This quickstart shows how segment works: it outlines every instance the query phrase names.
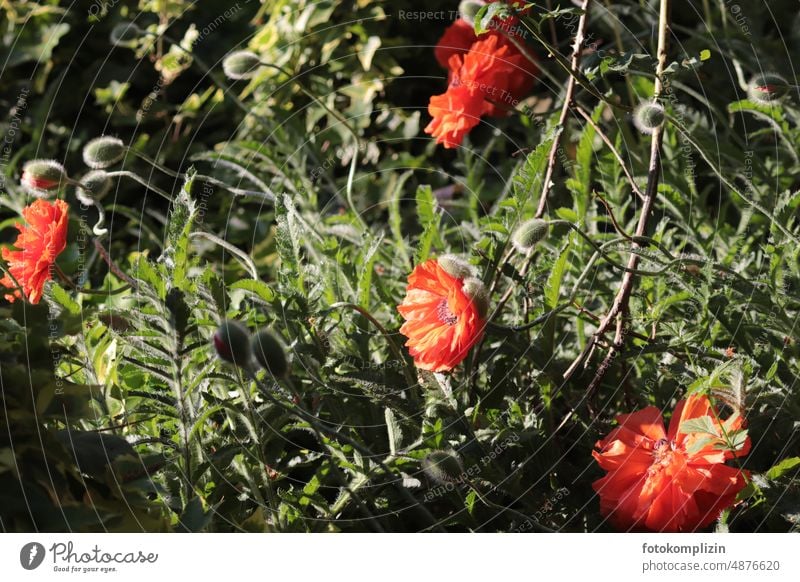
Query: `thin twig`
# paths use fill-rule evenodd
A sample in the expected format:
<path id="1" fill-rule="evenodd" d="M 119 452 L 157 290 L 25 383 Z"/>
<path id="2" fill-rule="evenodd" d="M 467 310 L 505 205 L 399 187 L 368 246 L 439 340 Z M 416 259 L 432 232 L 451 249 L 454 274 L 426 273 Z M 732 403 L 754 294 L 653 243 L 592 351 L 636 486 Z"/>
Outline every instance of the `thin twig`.
<path id="1" fill-rule="evenodd" d="M 568 115 L 573 103 L 574 93 L 577 82 L 576 76 L 571 74 L 567 86 L 564 101 L 558 123 L 558 130 L 555 134 L 548 158 L 548 162 L 538 206 L 535 217 L 540 218 L 544 213 L 555 167 L 557 155 L 560 148 L 561 138 Z M 579 20 L 574 42 L 570 66 L 573 71 L 578 71 L 581 53 L 585 39 L 590 4 L 592 0 L 583 0 L 581 7 L 582 13 Z"/>
<path id="2" fill-rule="evenodd" d="M 599 384 L 617 352 L 623 345 L 627 332 L 625 323 L 630 297 L 632 292 L 636 268 L 639 262 L 639 253 L 632 252 L 628 262 L 628 268 L 623 275 L 619 290 L 610 309 L 598 326 L 590 345 L 594 345 L 597 339 L 605 333 L 616 320 L 617 324 L 614 340 L 606 356 L 587 389 L 587 394 L 592 394 Z M 651 151 L 647 183 L 644 195 L 644 199 L 634 237 L 644 236 L 649 218 L 657 193 L 661 171 L 661 151 L 664 128 L 663 124 L 654 129 L 651 140 Z M 658 99 L 665 88 L 663 76 L 666 63 L 670 28 L 669 22 L 671 4 L 670 0 L 661 0 L 660 9 L 658 37 L 657 62 L 654 91 L 654 101 Z M 564 374 L 564 379 L 569 379 L 583 359 L 585 350 Z M 632 246 L 634 251 L 639 245 L 635 240 Z"/>

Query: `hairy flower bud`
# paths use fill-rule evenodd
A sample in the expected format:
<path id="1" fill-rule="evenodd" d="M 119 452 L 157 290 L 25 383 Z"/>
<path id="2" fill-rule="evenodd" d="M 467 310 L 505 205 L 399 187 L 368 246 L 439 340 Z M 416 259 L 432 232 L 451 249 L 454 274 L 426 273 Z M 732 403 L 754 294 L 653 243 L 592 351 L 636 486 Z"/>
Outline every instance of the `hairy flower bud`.
<path id="1" fill-rule="evenodd" d="M 94 170 L 84 175 L 80 180 L 80 185 L 76 190 L 76 197 L 83 205 L 88 206 L 105 197 L 111 189 L 112 183 L 111 179 L 104 170 Z"/>
<path id="2" fill-rule="evenodd" d="M 430 479 L 439 484 L 452 483 L 460 483 L 464 478 L 464 471 L 462 463 L 458 455 L 453 451 L 438 450 L 430 452 L 422 461 L 421 466 L 423 471 Z"/>
<path id="3" fill-rule="evenodd" d="M 656 102 L 646 101 L 639 104 L 634 111 L 633 119 L 635 127 L 643 134 L 652 134 L 654 129 L 660 126 L 665 121 L 665 111 L 663 106 Z"/>
<path id="4" fill-rule="evenodd" d="M 785 78 L 776 73 L 770 72 L 756 75 L 750 82 L 748 86 L 748 95 L 750 99 L 759 103 L 769 103 L 777 100 L 788 94 L 789 86 Z"/>
<path id="5" fill-rule="evenodd" d="M 547 237 L 549 230 L 549 225 L 547 221 L 540 219 L 531 219 L 519 225 L 512 235 L 511 241 L 513 245 L 519 252 L 524 254 L 528 252 L 538 243 L 542 240 Z"/>
<path id="6" fill-rule="evenodd" d="M 437 261 L 440 267 L 451 276 L 457 279 L 464 279 L 475 275 L 475 271 L 469 263 L 455 255 L 449 254 L 445 254 L 438 257 Z"/>
<path id="7" fill-rule="evenodd" d="M 245 326 L 238 322 L 233 320 L 227 320 L 222 322 L 213 337 L 214 348 L 221 359 L 242 366 L 249 364 L 251 358 L 250 335 Z"/>
<path id="8" fill-rule="evenodd" d="M 105 169 L 117 163 L 125 156 L 126 147 L 120 139 L 108 136 L 102 136 L 91 140 L 83 147 L 83 159 L 86 165 L 94 169 Z"/>
<path id="9" fill-rule="evenodd" d="M 67 180 L 67 175 L 63 166 L 54 160 L 31 160 L 24 165 L 20 182 L 23 187 L 31 194 L 38 197 L 44 197 L 53 192 L 57 191 Z"/>
<path id="10" fill-rule="evenodd" d="M 142 29 L 134 23 L 125 21 L 118 24 L 113 27 L 110 34 L 110 41 L 114 46 L 132 47 L 144 33 Z"/>
<path id="11" fill-rule="evenodd" d="M 258 56 L 254 53 L 250 51 L 237 51 L 228 55 L 223 61 L 223 71 L 228 78 L 236 80 L 249 79 L 255 76 L 257 69 L 261 66 L 261 62 Z"/>
<path id="12" fill-rule="evenodd" d="M 466 22 L 472 26 L 474 26 L 475 18 L 480 9 L 485 5 L 481 0 L 462 0 L 460 3 L 458 8 L 460 17 Z"/>
<path id="13" fill-rule="evenodd" d="M 251 348 L 257 362 L 272 375 L 277 378 L 282 378 L 288 373 L 289 365 L 284 348 L 275 336 L 267 329 L 263 329 L 252 337 L 251 342 Z"/>
<path id="14" fill-rule="evenodd" d="M 489 294 L 487 288 L 481 280 L 475 277 L 469 277 L 464 280 L 462 288 L 464 293 L 475 305 L 481 318 L 485 318 L 487 314 L 489 306 Z"/>

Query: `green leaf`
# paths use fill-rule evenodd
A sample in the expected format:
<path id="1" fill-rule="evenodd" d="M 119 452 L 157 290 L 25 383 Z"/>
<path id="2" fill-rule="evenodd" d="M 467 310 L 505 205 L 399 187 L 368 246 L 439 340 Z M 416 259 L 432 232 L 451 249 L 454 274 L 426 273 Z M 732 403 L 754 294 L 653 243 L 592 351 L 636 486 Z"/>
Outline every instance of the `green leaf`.
<path id="1" fill-rule="evenodd" d="M 194 497 L 186 505 L 179 519 L 181 529 L 186 532 L 201 532 L 211 521 L 213 513 L 204 511 L 202 503 L 199 497 Z"/>
<path id="2" fill-rule="evenodd" d="M 181 288 L 186 278 L 189 266 L 189 237 L 196 214 L 196 204 L 190 194 L 195 171 L 190 167 L 184 185 L 179 194 L 174 200 L 170 216 L 166 224 L 166 243 L 164 251 L 159 259 L 159 263 L 163 264 L 167 269 L 173 286 Z"/>
<path id="3" fill-rule="evenodd" d="M 572 236 L 570 235 L 568 243 L 564 247 L 553 265 L 551 272 L 544 287 L 544 293 L 545 305 L 550 309 L 557 307 L 560 294 L 561 284 L 566 270 L 567 262 L 571 248 Z"/>
<path id="4" fill-rule="evenodd" d="M 231 290 L 241 289 L 253 293 L 265 302 L 270 303 L 276 299 L 276 293 L 264 282 L 259 280 L 249 279 L 244 279 L 235 282 L 229 286 Z"/>
<path id="5" fill-rule="evenodd" d="M 402 447 L 402 431 L 397 421 L 394 413 L 388 406 L 385 410 L 385 417 L 387 428 L 390 450 L 391 454 L 396 455 L 398 449 Z"/>
<path id="6" fill-rule="evenodd" d="M 372 276 L 374 268 L 374 264 L 378 256 L 377 252 L 383 241 L 383 234 L 373 238 L 372 243 L 366 248 L 358 263 L 358 301 L 361 306 L 367 309 L 369 308 L 369 301 L 372 294 Z"/>
<path id="7" fill-rule="evenodd" d="M 715 437 L 719 438 L 719 432 L 718 427 L 710 415 L 703 416 L 687 420 L 681 423 L 679 431 L 684 434 L 691 434 L 696 433 L 713 435 Z"/>
<path id="8" fill-rule="evenodd" d="M 436 211 L 436 201 L 432 189 L 429 185 L 422 185 L 418 187 L 416 194 L 416 200 L 417 212 L 420 224 L 423 228 L 423 232 L 420 238 L 416 255 L 416 263 L 424 262 L 428 257 L 434 240 L 437 238 L 439 225 L 439 217 Z"/>
<path id="9" fill-rule="evenodd" d="M 513 190 L 518 209 L 523 210 L 527 207 L 533 196 L 541 192 L 543 186 L 543 182 L 545 171 L 545 167 L 553 141 L 552 135 L 543 141 L 532 151 L 527 155 L 525 160 L 513 176 Z"/>
<path id="10" fill-rule="evenodd" d="M 77 315 L 81 313 L 81 307 L 69 294 L 65 289 L 56 283 L 51 282 L 48 289 L 53 300 L 68 311 L 71 315 Z"/>
<path id="11" fill-rule="evenodd" d="M 797 467 L 800 466 L 800 457 L 791 457 L 783 460 L 769 469 L 766 473 L 767 478 L 771 480 L 776 480 Z"/>

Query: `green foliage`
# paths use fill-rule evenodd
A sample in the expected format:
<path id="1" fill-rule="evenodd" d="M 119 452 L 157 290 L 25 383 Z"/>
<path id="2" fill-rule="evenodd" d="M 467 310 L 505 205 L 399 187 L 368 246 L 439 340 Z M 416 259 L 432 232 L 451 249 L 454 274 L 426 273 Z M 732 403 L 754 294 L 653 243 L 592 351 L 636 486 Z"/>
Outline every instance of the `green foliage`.
<path id="1" fill-rule="evenodd" d="M 649 171 L 651 136 L 636 131 L 630 112 L 653 95 L 655 12 L 635 1 L 614 2 L 592 14 L 574 100 L 592 121 L 572 112 L 558 125 L 578 9 L 539 5 L 522 15 L 497 1 L 481 8 L 474 29 L 487 30 L 499 15 L 519 18 L 543 71 L 535 89 L 506 116 L 485 119 L 456 151 L 436 148 L 425 133 L 427 101 L 447 84 L 431 52 L 446 23 L 397 19 L 397 10 L 420 10 L 415 2 L 277 0 L 224 9 L 214 3 L 122 2 L 90 14 L 51 3 L 20 2 L 3 5 L 9 28 L 0 45 L 5 64 L 0 101 L 18 117 L 10 156 L 3 157 L 2 242 L 12 244 L 20 211 L 30 200 L 18 183 L 23 162 L 43 155 L 62 162 L 76 181 L 86 173 L 81 148 L 99 134 L 118 136 L 131 149 L 113 169 L 113 187 L 100 206 L 80 206 L 72 184 L 60 190 L 71 206 L 68 244 L 38 306 L 17 301 L 0 305 L 0 529 L 7 531 L 511 531 L 533 516 L 541 528 L 574 531 L 608 530 L 590 483 L 603 474 L 590 457 L 595 443 L 613 427 L 615 416 L 652 405 L 669 412 L 689 392 L 709 393 L 720 408 L 724 439 L 708 419 L 690 420 L 681 429 L 707 435 L 717 449 L 742 450 L 749 435 L 752 452 L 736 461 L 753 476 L 721 525 L 733 531 L 796 531 L 800 509 L 798 470 L 800 263 L 800 109 L 794 89 L 767 104 L 744 98 L 750 76 L 800 58 L 800 39 L 751 10 L 752 37 L 744 34 L 717 5 L 709 7 L 708 26 L 675 6 L 674 44 L 667 62 L 662 162 L 654 209 L 633 245 Z M 407 278 L 415 264 L 449 252 L 464 257 L 491 291 L 491 323 L 463 363 L 448 375 L 415 369 L 399 331 Z M 214 354 L 213 333 L 224 320 L 238 320 L 252 333 L 268 328 L 286 354 L 286 375 L 223 361 Z M 590 392 L 617 327 L 594 339 L 599 322 L 612 307 L 632 253 L 640 256 L 624 318 L 623 341 Z M 520 224 L 533 218 L 544 190 L 549 231 L 528 256 L 513 250 L 510 236 Z M 226 80 L 220 64 L 227 53 L 252 50 L 263 64 L 247 80 Z M 135 17 L 138 28 L 112 44 L 111 31 Z M 542 183 L 555 145 L 553 185 Z M 426 10 L 455 10 L 455 2 L 435 1 Z M 100 207 L 108 234 L 94 235 Z M 747 430 L 727 431 L 739 416 L 746 418 Z"/>

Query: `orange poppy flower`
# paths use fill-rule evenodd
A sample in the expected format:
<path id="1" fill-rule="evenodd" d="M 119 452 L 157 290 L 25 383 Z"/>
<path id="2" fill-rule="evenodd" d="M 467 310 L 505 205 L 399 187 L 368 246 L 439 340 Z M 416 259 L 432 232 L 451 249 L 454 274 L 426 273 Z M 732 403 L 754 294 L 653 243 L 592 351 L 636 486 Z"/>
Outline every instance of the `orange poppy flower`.
<path id="1" fill-rule="evenodd" d="M 448 69 L 450 59 L 454 54 L 465 54 L 477 39 L 474 31 L 474 27 L 464 20 L 460 18 L 447 28 L 442 36 L 439 40 L 434 50 L 435 57 L 442 68 Z"/>
<path id="2" fill-rule="evenodd" d="M 597 444 L 593 456 L 600 466 L 608 472 L 606 476 L 594 482 L 593 487 L 600 497 L 602 513 L 618 528 L 627 529 L 674 532 L 694 531 L 712 523 L 724 509 L 732 506 L 737 495 L 746 484 L 746 473 L 725 464 L 726 460 L 747 454 L 751 442 L 743 427 L 743 419 L 737 413 L 723 422 L 718 418 L 707 396 L 694 394 L 679 402 L 673 414 L 667 434 L 658 408 L 651 406 L 633 413 L 617 416 L 619 426 Z"/>
<path id="3" fill-rule="evenodd" d="M 444 94 L 431 97 L 428 109 L 429 113 L 433 118 L 424 131 L 436 138 L 437 143 L 442 144 L 446 148 L 455 148 L 461 144 L 466 134 L 480 122 L 480 118 L 484 110 L 484 98 L 480 93 L 472 92 L 465 86 L 456 86 L 448 89 Z"/>
<path id="4" fill-rule="evenodd" d="M 450 80 L 448 89 L 444 94 L 432 97 L 428 109 L 433 119 L 424 130 L 447 148 L 457 147 L 463 141 L 463 137 L 478 123 L 481 115 L 501 116 L 507 114 L 517 103 L 520 97 L 532 87 L 538 69 L 506 39 L 498 33 L 490 33 L 473 42 L 466 54 L 456 52 L 449 57 Z"/>
<path id="5" fill-rule="evenodd" d="M 418 368 L 435 372 L 451 370 L 465 358 L 469 351 L 482 336 L 488 304 L 487 293 L 481 281 L 473 276 L 470 266 L 452 257 L 446 256 L 437 260 L 431 259 L 417 266 L 408 277 L 407 295 L 397 309 L 406 321 L 399 331 L 408 338 L 406 345 Z"/>
<path id="6" fill-rule="evenodd" d="M 41 298 L 45 282 L 52 278 L 51 269 L 58 255 L 65 249 L 68 223 L 68 205 L 62 200 L 57 200 L 53 203 L 40 199 L 23 209 L 22 214 L 29 225 L 15 224 L 20 233 L 14 245 L 18 250 L 2 249 L 2 256 L 8 263 L 8 270 L 22 287 L 25 298 L 32 304 L 38 303 Z M 16 290 L 15 282 L 7 275 L 0 279 L 0 285 Z M 18 298 L 23 298 L 18 289 L 12 294 L 5 294 L 6 299 L 12 302 Z"/>
<path id="7" fill-rule="evenodd" d="M 474 26 L 462 18 L 458 18 L 447 28 L 440 38 L 434 50 L 435 56 L 441 67 L 448 68 L 451 55 L 467 53 L 473 43 L 489 34 L 499 34 L 510 36 L 522 41 L 527 35 L 520 23 L 519 18 L 514 15 L 503 19 L 496 17 L 489 25 L 490 30 L 479 37 L 474 33 Z M 515 6 L 519 14 L 529 13 L 530 8 L 522 9 L 524 2 L 507 2 Z M 499 0 L 488 0 L 488 4 Z"/>

